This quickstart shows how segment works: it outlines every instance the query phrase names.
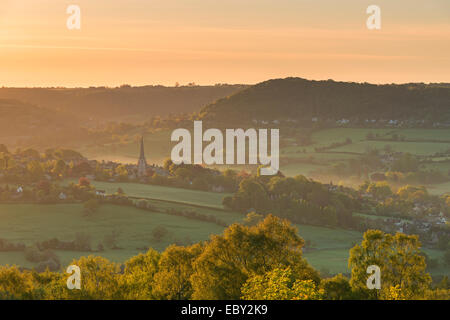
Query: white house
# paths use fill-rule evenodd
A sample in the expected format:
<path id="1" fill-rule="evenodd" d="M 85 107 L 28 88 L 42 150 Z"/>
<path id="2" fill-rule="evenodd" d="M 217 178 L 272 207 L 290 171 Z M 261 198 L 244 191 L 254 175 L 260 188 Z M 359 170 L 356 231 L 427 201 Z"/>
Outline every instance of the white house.
<path id="1" fill-rule="evenodd" d="M 104 196 L 102 197 L 106 196 L 106 191 L 104 190 L 96 190 L 96 195 L 99 196 Z"/>
<path id="2" fill-rule="evenodd" d="M 351 121 L 348 119 L 340 119 L 342 120 L 337 120 L 336 123 L 341 124 L 347 124 Z"/>
<path id="3" fill-rule="evenodd" d="M 399 121 L 397 120 L 389 120 L 388 124 L 391 125 L 397 125 Z"/>

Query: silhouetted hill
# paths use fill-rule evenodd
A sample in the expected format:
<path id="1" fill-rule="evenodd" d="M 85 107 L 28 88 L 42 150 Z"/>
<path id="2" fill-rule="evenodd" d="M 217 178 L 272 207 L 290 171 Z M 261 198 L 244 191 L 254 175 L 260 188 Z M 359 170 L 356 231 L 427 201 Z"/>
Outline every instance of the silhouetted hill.
<path id="1" fill-rule="evenodd" d="M 429 84 L 377 85 L 365 83 L 336 82 L 331 80 L 325 81 L 312 81 L 299 78 L 287 78 L 266 81 L 238 92 L 229 97 L 221 99 L 203 108 L 199 118 L 219 121 L 242 122 L 254 120 L 299 119 L 311 121 L 312 117 L 316 117 L 320 119 L 357 119 L 361 120 L 370 119 L 425 119 L 439 121 L 450 121 L 450 84 Z"/>
<path id="2" fill-rule="evenodd" d="M 86 118 L 92 118 L 100 120 L 109 120 L 117 118 L 130 120 L 135 116 L 142 121 L 142 116 L 165 116 L 171 113 L 189 113 L 200 110 L 204 106 L 219 99 L 232 94 L 247 87 L 243 85 L 217 85 L 215 86 L 185 86 L 177 87 L 149 86 L 137 87 L 123 86 L 119 88 L 107 88 L 103 87 L 87 88 L 0 88 L 0 99 L 16 99 L 43 107 L 77 114 Z"/>

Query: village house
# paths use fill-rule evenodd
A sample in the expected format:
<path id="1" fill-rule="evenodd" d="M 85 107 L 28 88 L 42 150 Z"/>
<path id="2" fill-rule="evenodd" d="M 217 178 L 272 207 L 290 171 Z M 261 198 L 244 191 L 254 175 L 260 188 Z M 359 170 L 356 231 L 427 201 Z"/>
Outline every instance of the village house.
<path id="1" fill-rule="evenodd" d="M 350 120 L 348 119 L 341 119 L 336 121 L 337 124 L 342 125 L 349 124 L 350 122 Z"/>
<path id="2" fill-rule="evenodd" d="M 98 196 L 105 197 L 106 195 L 106 191 L 104 190 L 96 190 L 96 195 Z"/>
<path id="3" fill-rule="evenodd" d="M 212 186 L 211 191 L 221 193 L 225 191 L 224 187 L 222 186 Z"/>
<path id="4" fill-rule="evenodd" d="M 170 175 L 169 171 L 168 171 L 161 167 L 159 166 L 153 165 L 149 168 L 152 170 L 157 174 L 161 176 L 162 176 L 166 177 Z"/>
<path id="5" fill-rule="evenodd" d="M 328 191 L 333 192 L 338 190 L 338 186 L 337 185 L 333 185 L 333 184 L 331 181 L 329 185 L 328 183 L 326 186 L 328 189 Z"/>
<path id="6" fill-rule="evenodd" d="M 389 120 L 388 125 L 393 126 L 397 126 L 399 122 L 399 120 L 391 120 L 393 119 Z"/>

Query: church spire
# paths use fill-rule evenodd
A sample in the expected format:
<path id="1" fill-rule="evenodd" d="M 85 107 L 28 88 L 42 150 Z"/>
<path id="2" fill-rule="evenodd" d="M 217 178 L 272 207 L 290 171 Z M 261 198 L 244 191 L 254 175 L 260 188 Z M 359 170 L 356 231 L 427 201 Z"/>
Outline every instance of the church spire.
<path id="1" fill-rule="evenodd" d="M 143 159 L 145 160 L 144 144 L 144 140 L 143 136 L 141 136 L 140 149 L 140 154 L 139 159 Z"/>
<path id="2" fill-rule="evenodd" d="M 138 176 L 141 177 L 145 175 L 146 174 L 147 164 L 145 156 L 144 145 L 144 140 L 142 135 L 140 145 L 140 153 L 138 162 L 137 167 L 138 165 Z"/>

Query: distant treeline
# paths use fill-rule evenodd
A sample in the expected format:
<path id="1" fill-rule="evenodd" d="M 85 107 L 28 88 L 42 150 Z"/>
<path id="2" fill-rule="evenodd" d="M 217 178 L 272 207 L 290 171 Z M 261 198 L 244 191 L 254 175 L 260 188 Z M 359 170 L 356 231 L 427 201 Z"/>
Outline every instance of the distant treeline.
<path id="1" fill-rule="evenodd" d="M 450 84 L 431 84 L 415 83 L 398 85 L 394 84 L 379 85 L 364 83 L 325 81 L 311 81 L 299 78 L 288 78 L 265 81 L 241 91 L 227 98 L 221 99 L 204 108 L 200 113 L 201 118 L 210 120 L 238 122 L 257 120 L 303 120 L 313 122 L 328 119 L 350 119 L 364 121 L 368 119 L 423 120 L 437 121 L 441 123 L 450 121 Z"/>
<path id="2" fill-rule="evenodd" d="M 154 115 L 165 116 L 171 113 L 190 113 L 198 110 L 205 105 L 232 94 L 247 87 L 243 85 L 227 85 L 201 86 L 191 84 L 187 86 L 166 87 L 162 86 L 149 86 L 133 87 L 126 85 L 115 88 L 100 87 L 84 88 L 0 88 L 0 99 L 13 99 L 53 110 L 62 111 L 75 114 L 87 118 L 93 118 L 103 121 L 125 116 L 142 115 L 150 116 Z"/>

